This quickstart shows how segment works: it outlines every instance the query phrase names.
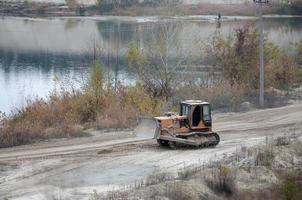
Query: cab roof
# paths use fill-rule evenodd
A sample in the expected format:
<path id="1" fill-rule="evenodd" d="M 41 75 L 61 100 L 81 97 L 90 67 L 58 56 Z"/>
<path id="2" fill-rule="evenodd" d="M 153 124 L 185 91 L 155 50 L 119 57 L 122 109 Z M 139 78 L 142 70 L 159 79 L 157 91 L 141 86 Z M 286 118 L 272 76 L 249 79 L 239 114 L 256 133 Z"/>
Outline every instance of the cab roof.
<path id="1" fill-rule="evenodd" d="M 182 101 L 181 104 L 195 105 L 208 104 L 210 103 L 200 100 L 184 100 L 186 101 Z"/>

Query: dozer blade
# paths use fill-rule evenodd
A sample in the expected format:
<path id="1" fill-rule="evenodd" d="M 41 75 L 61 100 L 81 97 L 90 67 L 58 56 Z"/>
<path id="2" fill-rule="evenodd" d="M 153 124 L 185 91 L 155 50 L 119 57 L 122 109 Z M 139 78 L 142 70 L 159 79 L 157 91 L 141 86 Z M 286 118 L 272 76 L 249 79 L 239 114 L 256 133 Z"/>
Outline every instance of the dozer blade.
<path id="1" fill-rule="evenodd" d="M 138 138 L 145 139 L 153 139 L 154 137 L 154 133 L 156 129 L 156 123 L 154 119 L 152 118 L 145 118 L 141 117 L 139 120 L 137 127 L 134 129 L 134 133 Z"/>

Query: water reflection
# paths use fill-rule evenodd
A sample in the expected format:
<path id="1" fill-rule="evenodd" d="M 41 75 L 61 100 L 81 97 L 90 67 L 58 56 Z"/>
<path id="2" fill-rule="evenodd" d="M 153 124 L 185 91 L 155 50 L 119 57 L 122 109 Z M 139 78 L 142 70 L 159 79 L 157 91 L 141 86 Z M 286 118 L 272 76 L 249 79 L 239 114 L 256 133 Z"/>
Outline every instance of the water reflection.
<path id="1" fill-rule="evenodd" d="M 138 45 L 143 49 L 149 48 L 150 42 L 159 40 L 160 33 L 164 28 L 174 31 L 173 37 L 174 45 L 179 45 L 182 53 L 192 56 L 201 56 L 200 46 L 216 31 L 220 31 L 224 35 L 232 34 L 234 28 L 247 24 L 254 26 L 256 22 L 251 19 L 227 21 L 222 21 L 219 25 L 214 21 L 208 22 L 196 20 L 179 20 L 142 22 L 124 21 L 116 19 L 108 20 L 102 20 L 79 18 L 30 19 L 7 17 L 2 17 L 0 21 L 0 110 L 9 111 L 12 107 L 23 105 L 25 97 L 32 96 L 45 97 L 56 85 L 55 78 L 60 77 L 61 82 L 70 82 L 66 85 L 73 85 L 78 86 L 86 77 L 90 70 L 90 61 L 95 51 L 93 47 L 96 43 L 99 51 L 97 56 L 102 60 L 108 73 L 113 75 L 116 81 L 120 81 L 126 84 L 132 83 L 136 80 L 129 71 L 126 65 L 125 54 L 129 46 L 133 43 Z M 299 18 L 265 19 L 265 30 L 268 40 L 274 42 L 287 51 L 291 49 L 292 44 L 302 39 L 302 21 L 300 17 Z M 191 72 L 198 76 L 202 76 L 202 73 Z M 169 48 L 169 52 L 173 55 L 173 51 Z M 174 53 L 176 60 L 178 54 Z"/>

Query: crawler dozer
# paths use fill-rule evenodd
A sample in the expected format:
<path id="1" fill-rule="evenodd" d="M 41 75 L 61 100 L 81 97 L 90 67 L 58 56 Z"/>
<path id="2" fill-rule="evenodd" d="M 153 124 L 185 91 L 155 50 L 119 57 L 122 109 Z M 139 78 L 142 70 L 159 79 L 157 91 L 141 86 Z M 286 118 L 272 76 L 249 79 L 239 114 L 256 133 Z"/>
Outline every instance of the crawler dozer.
<path id="1" fill-rule="evenodd" d="M 154 137 L 157 141 L 159 145 L 164 146 L 173 146 L 176 144 L 185 144 L 185 145 L 201 147 L 215 146 L 219 143 L 220 139 L 219 135 L 212 130 L 211 108 L 210 103 L 199 100 L 187 100 L 180 103 L 180 110 L 179 114 L 168 112 L 163 116 L 155 117 L 156 124 L 157 126 Z"/>

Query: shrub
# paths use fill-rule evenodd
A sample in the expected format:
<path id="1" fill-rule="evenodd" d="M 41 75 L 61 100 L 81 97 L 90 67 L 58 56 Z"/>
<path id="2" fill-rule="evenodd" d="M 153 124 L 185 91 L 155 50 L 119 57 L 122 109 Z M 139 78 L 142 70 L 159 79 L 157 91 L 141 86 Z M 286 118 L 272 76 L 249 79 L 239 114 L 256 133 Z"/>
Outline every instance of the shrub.
<path id="1" fill-rule="evenodd" d="M 295 63 L 293 62 L 295 61 L 285 54 L 281 52 L 281 50 L 273 44 L 270 43 L 266 45 L 266 56 L 267 62 L 265 68 L 265 73 L 266 85 L 269 86 L 280 89 L 289 89 L 297 85 L 301 84 L 302 80 L 302 71 L 300 67 Z"/>
<path id="2" fill-rule="evenodd" d="M 105 194 L 100 194 L 96 192 L 98 191 L 94 190 L 92 195 L 90 195 L 89 200 L 128 200 L 129 198 L 129 193 L 127 191 L 123 191 L 115 190 L 109 191 Z"/>
<path id="3" fill-rule="evenodd" d="M 243 85 L 251 89 L 257 89 L 259 85 L 259 38 L 256 30 L 247 26 L 236 29 L 233 37 L 224 38 L 219 34 L 214 35 L 211 39 L 211 41 L 206 48 L 207 56 L 211 63 L 212 64 L 222 70 L 224 78 L 232 85 L 236 83 L 240 85 Z M 296 64 L 293 61 L 289 56 L 285 54 L 276 46 L 271 43 L 265 42 L 265 78 L 266 87 L 273 87 L 281 89 L 286 89 L 298 84 L 301 84 L 302 80 L 302 69 Z M 297 44 L 297 52 L 299 52 L 299 44 Z M 299 63 L 299 56 L 296 56 L 298 61 Z"/>
<path id="4" fill-rule="evenodd" d="M 272 166 L 273 163 L 275 159 L 275 155 L 272 149 L 268 149 L 266 148 L 265 150 L 261 150 L 261 148 L 257 153 L 255 159 L 255 165 L 258 166 L 264 166 L 268 167 Z"/>
<path id="5" fill-rule="evenodd" d="M 213 169 L 211 176 L 211 177 L 206 180 L 207 185 L 213 190 L 218 193 L 226 194 L 227 195 L 231 195 L 235 193 L 236 191 L 235 181 L 236 177 L 236 173 L 226 166 L 221 165 L 217 168 Z"/>
<path id="6" fill-rule="evenodd" d="M 78 9 L 79 5 L 77 1 L 75 0 L 66 0 L 66 3 L 68 7 L 71 11 L 76 11 L 74 10 Z"/>
<path id="7" fill-rule="evenodd" d="M 302 40 L 299 41 L 301 42 L 296 43 L 295 47 L 296 45 L 296 51 L 295 60 L 298 64 L 302 65 Z"/>
<path id="8" fill-rule="evenodd" d="M 258 83 L 258 56 L 258 36 L 256 30 L 252 29 L 246 25 L 245 27 L 236 29 L 233 37 L 224 38 L 219 34 L 214 35 L 211 39 L 211 43 L 206 47 L 207 56 L 211 58 L 212 64 L 222 70 L 224 76 L 230 83 L 232 85 L 236 83 L 239 84 L 244 84 L 257 89 Z"/>
<path id="9" fill-rule="evenodd" d="M 55 96 L 51 95 L 48 101 L 43 100 L 39 99 L 32 101 L 28 101 L 27 106 L 17 110 L 14 114 L 6 119 L 2 128 L 0 128 L 0 147 L 3 147 L 16 145 L 29 143 L 35 140 L 40 139 L 44 139 L 54 137 L 68 137 L 75 136 L 79 134 L 82 135 L 81 131 L 76 126 L 77 122 L 79 121 L 80 113 L 74 111 L 73 106 L 73 99 L 77 99 L 78 95 L 66 94 L 63 96 Z"/>
<path id="10" fill-rule="evenodd" d="M 80 125 L 94 126 L 100 128 L 127 128 L 133 126 L 139 116 L 151 116 L 159 113 L 161 104 L 155 99 L 148 95 L 145 91 L 143 87 L 138 84 L 134 86 L 119 86 L 116 90 L 109 85 L 105 86 L 103 76 L 101 64 L 97 63 L 93 69 L 88 85 L 81 90 L 54 92 L 50 94 L 47 100 L 39 99 L 29 101 L 25 107 L 18 109 L 9 117 L 1 117 L 0 126 L 0 147 L 5 147 L 29 143 L 38 140 L 56 137 L 70 137 L 83 135 L 82 129 Z"/>
<path id="11" fill-rule="evenodd" d="M 299 191 L 298 185 L 297 185 L 296 181 L 292 178 L 288 178 L 284 183 L 282 187 L 283 194 L 285 199 L 288 200 L 294 200 L 297 195 Z"/>
<path id="12" fill-rule="evenodd" d="M 202 99 L 202 100 L 210 102 L 213 108 L 215 109 L 226 108 L 230 110 L 236 110 L 239 108 L 239 104 L 245 101 L 245 100 L 247 96 L 245 90 L 246 89 L 242 86 L 237 84 L 231 85 L 230 83 L 226 82 L 222 82 L 208 86 L 197 86 L 199 85 L 191 86 L 184 86 L 178 89 L 176 95 L 179 98 L 174 98 L 176 103 L 183 99 Z"/>
<path id="13" fill-rule="evenodd" d="M 186 190 L 186 189 L 182 183 L 180 182 L 175 182 L 172 184 L 166 184 L 166 189 L 163 195 L 164 196 L 171 200 L 189 199 L 192 199 L 191 195 L 192 195 L 191 191 Z"/>
<path id="14" fill-rule="evenodd" d="M 147 177 L 145 181 L 145 185 L 148 186 L 157 184 L 167 182 L 165 181 L 172 180 L 172 178 L 173 178 L 171 174 L 166 172 L 163 172 L 159 173 L 153 174 Z"/>
<path id="15" fill-rule="evenodd" d="M 109 89 L 106 92 L 106 96 L 104 100 L 104 106 L 102 107 L 102 111 L 97 116 L 96 124 L 98 128 L 127 128 L 131 127 L 136 124 L 138 117 L 143 116 L 152 116 L 160 114 L 161 103 L 157 99 L 153 98 L 146 93 L 144 89 L 139 83 L 134 86 L 118 86 L 117 90 Z"/>
<path id="16" fill-rule="evenodd" d="M 285 136 L 280 136 L 276 138 L 276 145 L 279 146 L 289 145 L 290 143 L 290 138 Z"/>
<path id="17" fill-rule="evenodd" d="M 302 11 L 302 2 L 298 0 L 292 0 L 290 1 L 286 1 L 290 3 L 285 4 L 281 4 L 278 10 L 277 11 L 278 14 L 289 15 L 300 15 Z"/>

